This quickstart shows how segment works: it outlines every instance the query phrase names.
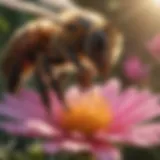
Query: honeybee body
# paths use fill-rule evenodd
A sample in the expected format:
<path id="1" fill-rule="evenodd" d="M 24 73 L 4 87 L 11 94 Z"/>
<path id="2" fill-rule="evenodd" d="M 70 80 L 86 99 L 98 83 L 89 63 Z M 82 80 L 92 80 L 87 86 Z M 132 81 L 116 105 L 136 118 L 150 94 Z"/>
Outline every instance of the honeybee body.
<path id="1" fill-rule="evenodd" d="M 29 22 L 26 26 L 26 24 L 16 31 L 12 37 L 7 47 L 4 51 L 5 56 L 6 56 L 3 62 L 2 68 L 5 75 L 7 76 L 11 71 L 13 64 L 19 59 L 20 62 L 22 62 L 22 67 L 24 71 L 27 71 L 35 65 L 35 62 L 36 58 L 40 53 L 49 55 L 50 53 L 49 49 L 50 47 L 51 41 L 53 37 L 57 32 L 58 28 L 58 26 L 51 21 L 46 19 L 39 19 L 37 20 Z"/>
<path id="2" fill-rule="evenodd" d="M 16 93 L 20 86 L 27 79 L 31 76 L 31 74 L 35 73 L 37 81 L 37 85 L 39 89 L 43 102 L 49 107 L 49 100 L 47 97 L 47 90 L 52 87 L 59 91 L 59 85 L 56 81 L 54 74 L 52 78 L 52 71 L 51 67 L 55 64 L 55 66 L 63 64 L 66 60 L 53 42 L 56 38 L 60 32 L 60 26 L 48 19 L 38 19 L 29 22 L 16 31 L 11 38 L 4 51 L 4 57 L 2 65 L 2 70 L 7 80 L 7 90 L 12 93 Z"/>
<path id="3" fill-rule="evenodd" d="M 111 65 L 113 64 L 117 56 L 121 52 L 122 44 L 123 39 L 119 31 L 107 20 L 102 16 L 93 12 L 76 10 L 71 11 L 66 11 L 59 15 L 59 23 L 55 23 L 54 21 L 47 19 L 40 19 L 32 21 L 23 27 L 17 30 L 11 39 L 7 48 L 4 52 L 6 55 L 2 65 L 2 69 L 4 73 L 8 79 L 8 90 L 11 92 L 15 92 L 20 81 L 29 70 L 33 72 L 33 69 L 36 75 L 38 84 L 41 86 L 40 92 L 43 100 L 48 106 L 47 91 L 48 87 L 54 88 L 60 98 L 63 97 L 60 88 L 61 82 L 58 78 L 56 81 L 55 76 L 57 71 L 57 66 L 62 66 L 60 70 L 75 71 L 78 73 L 77 75 L 80 86 L 85 87 L 89 86 L 91 83 L 91 72 L 102 75 L 104 78 L 107 75 Z"/>

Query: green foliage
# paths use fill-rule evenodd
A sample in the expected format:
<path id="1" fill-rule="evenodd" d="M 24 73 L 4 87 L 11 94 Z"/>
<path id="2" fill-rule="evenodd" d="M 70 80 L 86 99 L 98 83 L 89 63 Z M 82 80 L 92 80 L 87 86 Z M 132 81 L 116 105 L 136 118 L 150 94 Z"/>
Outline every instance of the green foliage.
<path id="1" fill-rule="evenodd" d="M 160 154 L 159 149 L 160 149 L 159 147 L 151 149 L 134 148 L 132 148 L 134 147 L 126 147 L 123 152 L 124 158 L 124 160 L 136 160 L 134 159 L 139 160 L 160 160 Z"/>
<path id="2" fill-rule="evenodd" d="M 5 33 L 9 31 L 10 29 L 10 25 L 6 18 L 4 16 L 0 15 L 0 33 L 3 32 L 1 33 Z"/>

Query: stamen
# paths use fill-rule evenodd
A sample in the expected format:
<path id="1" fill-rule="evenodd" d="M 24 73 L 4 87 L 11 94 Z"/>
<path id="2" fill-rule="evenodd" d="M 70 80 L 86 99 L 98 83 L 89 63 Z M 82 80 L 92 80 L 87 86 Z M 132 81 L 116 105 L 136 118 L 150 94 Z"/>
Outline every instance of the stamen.
<path id="1" fill-rule="evenodd" d="M 77 131 L 89 135 L 93 133 L 102 129 L 104 129 L 108 126 L 112 119 L 112 114 L 111 110 L 109 106 L 104 100 L 102 97 L 92 92 L 93 93 L 85 94 L 87 95 L 81 97 L 80 100 L 79 100 L 74 103 L 70 103 L 68 112 L 63 111 L 61 116 L 61 120 L 60 123 L 62 127 L 63 128 L 69 131 Z"/>

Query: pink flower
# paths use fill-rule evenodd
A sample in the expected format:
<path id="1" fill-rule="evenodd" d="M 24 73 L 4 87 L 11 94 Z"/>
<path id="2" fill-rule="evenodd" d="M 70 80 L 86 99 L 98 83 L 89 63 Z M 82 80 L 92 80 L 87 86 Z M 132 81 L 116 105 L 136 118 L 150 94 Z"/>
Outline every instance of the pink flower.
<path id="1" fill-rule="evenodd" d="M 123 64 L 123 70 L 124 74 L 128 79 L 133 81 L 144 80 L 146 78 L 147 78 L 149 72 L 149 68 L 148 65 L 144 64 L 137 56 L 130 56 L 126 58 Z"/>
<path id="2" fill-rule="evenodd" d="M 116 144 L 130 144 L 143 147 L 149 147 L 160 143 L 160 123 L 150 122 L 148 121 L 160 115 L 160 106 L 158 103 L 159 96 L 153 94 L 146 90 L 144 91 L 139 91 L 135 88 L 129 88 L 121 92 L 121 85 L 118 80 L 112 79 L 105 84 L 100 86 L 97 86 L 82 94 L 75 86 L 66 92 L 66 102 L 68 105 L 68 110 L 66 110 L 61 106 L 53 92 L 49 93 L 52 101 L 52 109 L 48 114 L 41 102 L 37 93 L 31 90 L 25 90 L 20 92 L 20 94 L 14 96 L 6 93 L 4 102 L 0 104 L 0 114 L 10 117 L 11 119 L 0 123 L 0 128 L 12 134 L 44 138 L 44 142 L 43 146 L 45 151 L 49 153 L 54 153 L 62 149 L 74 152 L 84 151 L 89 151 L 94 154 L 97 158 L 102 160 L 111 159 L 115 160 L 120 159 L 120 153 Z"/>
<path id="3" fill-rule="evenodd" d="M 158 58 L 159 60 L 160 56 L 160 34 L 157 34 L 157 35 L 147 42 L 146 46 L 148 50 L 154 58 Z"/>

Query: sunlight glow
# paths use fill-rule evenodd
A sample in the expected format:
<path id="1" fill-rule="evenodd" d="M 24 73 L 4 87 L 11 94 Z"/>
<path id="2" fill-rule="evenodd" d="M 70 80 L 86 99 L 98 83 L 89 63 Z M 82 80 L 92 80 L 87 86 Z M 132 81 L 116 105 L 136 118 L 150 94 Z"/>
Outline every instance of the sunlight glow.
<path id="1" fill-rule="evenodd" d="M 160 0 L 153 0 L 153 1 L 156 5 L 160 5 Z"/>

